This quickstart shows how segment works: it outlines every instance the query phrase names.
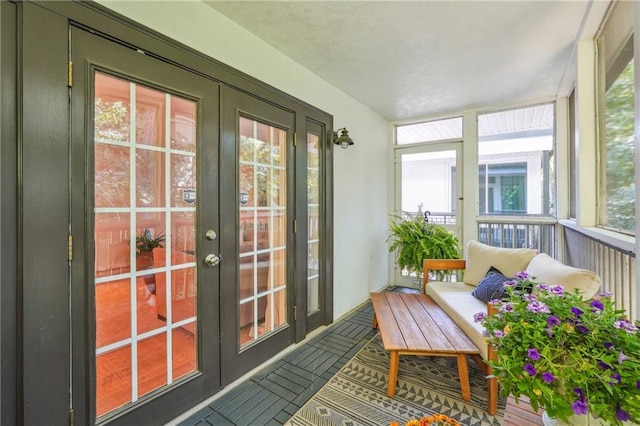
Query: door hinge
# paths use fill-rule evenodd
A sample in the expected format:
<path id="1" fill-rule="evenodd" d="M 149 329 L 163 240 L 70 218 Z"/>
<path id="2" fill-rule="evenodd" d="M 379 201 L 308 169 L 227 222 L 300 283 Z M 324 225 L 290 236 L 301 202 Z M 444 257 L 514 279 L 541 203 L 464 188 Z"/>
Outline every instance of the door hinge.
<path id="1" fill-rule="evenodd" d="M 294 305 L 293 310 L 294 321 L 297 321 L 297 306 L 295 306 Z"/>
<path id="2" fill-rule="evenodd" d="M 293 146 L 296 147 L 297 145 L 297 133 L 294 132 L 293 135 Z"/>
<path id="3" fill-rule="evenodd" d="M 74 411 L 75 410 L 71 409 L 69 411 L 69 426 L 74 426 Z"/>
<path id="4" fill-rule="evenodd" d="M 294 220 L 293 223 L 293 233 L 296 234 L 297 232 L 297 220 Z"/>
<path id="5" fill-rule="evenodd" d="M 73 64 L 70 60 L 68 63 L 68 87 L 72 87 L 73 79 Z"/>
<path id="6" fill-rule="evenodd" d="M 72 261 L 73 240 L 73 238 L 70 234 L 68 237 L 68 261 Z"/>

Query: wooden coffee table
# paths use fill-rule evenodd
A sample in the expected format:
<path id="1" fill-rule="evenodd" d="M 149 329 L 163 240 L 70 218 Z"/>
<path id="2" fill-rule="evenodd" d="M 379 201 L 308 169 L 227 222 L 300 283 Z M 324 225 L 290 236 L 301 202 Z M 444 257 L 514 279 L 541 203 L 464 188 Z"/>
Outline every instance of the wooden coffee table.
<path id="1" fill-rule="evenodd" d="M 467 354 L 479 356 L 479 350 L 471 341 L 436 303 L 429 297 L 423 294 L 409 294 L 386 292 L 384 293 L 371 293 L 374 311 L 373 328 L 379 328 L 385 350 L 390 352 L 389 380 L 387 393 L 389 397 L 394 397 L 397 380 L 399 359 L 399 355 L 447 356 L 457 358 L 458 371 L 463 399 L 467 401 L 471 399 L 468 373 Z"/>

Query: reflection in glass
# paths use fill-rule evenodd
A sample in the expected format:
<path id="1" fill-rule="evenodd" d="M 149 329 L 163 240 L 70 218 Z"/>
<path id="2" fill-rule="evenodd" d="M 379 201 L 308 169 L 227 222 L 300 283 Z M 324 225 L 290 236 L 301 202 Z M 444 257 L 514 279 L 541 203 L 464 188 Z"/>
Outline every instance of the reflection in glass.
<path id="1" fill-rule="evenodd" d="M 307 315 L 312 314 L 320 309 L 319 280 L 320 223 L 319 209 L 320 197 L 320 158 L 319 154 L 320 140 L 320 136 L 312 133 L 307 133 L 307 190 L 308 198 L 307 203 L 308 227 L 308 231 L 307 288 Z"/>
<path id="2" fill-rule="evenodd" d="M 172 383 L 178 378 L 197 370 L 196 311 L 195 214 L 197 202 L 195 160 L 196 156 L 196 104 L 188 100 L 101 73 L 95 73 L 94 177 L 96 368 L 96 412 L 99 417 L 128 404 L 135 403 L 141 397 Z M 169 108 L 170 123 L 166 123 L 165 112 Z M 130 113 L 132 103 L 135 107 L 134 113 Z"/>
<path id="3" fill-rule="evenodd" d="M 277 327 L 286 324 L 286 304 L 282 306 L 281 301 L 286 299 L 286 255 L 287 247 L 286 180 L 287 172 L 285 159 L 287 138 L 287 131 L 244 117 L 240 117 L 238 123 L 239 192 L 238 196 L 239 216 L 239 256 L 238 260 L 239 330 L 239 342 L 241 346 L 246 345 L 273 332 Z M 281 254 L 274 255 L 276 247 Z M 277 300 L 272 295 L 279 293 Z"/>

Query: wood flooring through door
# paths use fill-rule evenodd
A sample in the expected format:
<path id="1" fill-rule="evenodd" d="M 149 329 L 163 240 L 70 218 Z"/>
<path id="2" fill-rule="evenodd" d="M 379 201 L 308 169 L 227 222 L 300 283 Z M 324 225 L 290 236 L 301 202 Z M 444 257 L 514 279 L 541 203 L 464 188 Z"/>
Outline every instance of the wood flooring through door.
<path id="1" fill-rule="evenodd" d="M 129 279 L 96 285 L 96 348 L 131 337 L 130 291 Z M 96 414 L 101 416 L 131 401 L 132 388 L 131 379 L 132 370 L 131 363 L 131 347 L 127 346 L 107 353 L 96 360 L 96 382 L 97 386 L 96 405 Z M 166 334 L 161 334 L 138 342 L 138 395 L 143 396 L 167 383 Z M 186 327 L 175 329 L 172 333 L 174 351 L 172 355 L 173 372 L 171 377 L 178 378 L 196 370 L 196 344 L 195 335 Z M 160 328 L 165 326 L 165 322 L 158 318 L 155 306 L 155 295 L 151 293 L 143 279 L 139 278 L 137 282 L 137 329 L 139 334 Z M 241 344 L 252 339 L 249 335 L 250 326 L 240 329 Z"/>

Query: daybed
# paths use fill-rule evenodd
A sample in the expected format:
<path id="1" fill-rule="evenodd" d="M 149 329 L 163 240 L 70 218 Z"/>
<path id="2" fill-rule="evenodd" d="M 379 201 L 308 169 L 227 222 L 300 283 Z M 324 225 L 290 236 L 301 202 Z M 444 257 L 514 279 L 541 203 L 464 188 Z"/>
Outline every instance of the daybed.
<path id="1" fill-rule="evenodd" d="M 490 367 L 482 361 L 492 359 L 494 355 L 484 340 L 482 326 L 473 320 L 474 314 L 488 309 L 487 301 L 493 299 L 496 285 L 500 280 L 495 274 L 500 273 L 509 279 L 522 270 L 536 277 L 537 282 L 563 285 L 568 292 L 577 287 L 586 298 L 594 297 L 602 281 L 597 275 L 590 271 L 567 266 L 543 253 L 538 254 L 534 249 L 511 249 L 491 247 L 472 240 L 467 245 L 466 260 L 445 260 L 425 259 L 423 276 L 424 292 L 434 300 L 478 347 L 481 359 L 476 359 L 479 365 L 489 377 L 492 373 Z M 429 272 L 435 270 L 464 270 L 463 282 L 449 282 L 429 281 Z M 489 414 L 496 414 L 498 400 L 496 379 L 488 379 Z"/>

